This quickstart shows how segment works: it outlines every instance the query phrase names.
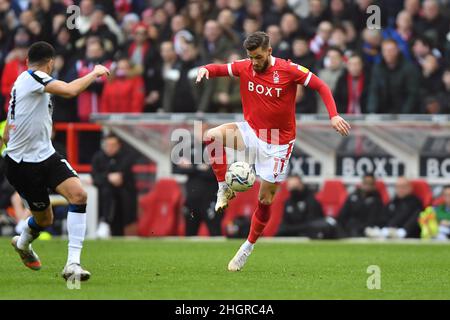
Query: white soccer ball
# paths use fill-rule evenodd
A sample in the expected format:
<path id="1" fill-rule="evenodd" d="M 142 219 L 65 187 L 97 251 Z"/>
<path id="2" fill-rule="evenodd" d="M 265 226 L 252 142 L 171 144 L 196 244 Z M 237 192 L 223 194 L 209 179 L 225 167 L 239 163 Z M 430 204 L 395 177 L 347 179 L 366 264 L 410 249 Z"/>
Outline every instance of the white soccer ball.
<path id="1" fill-rule="evenodd" d="M 248 163 L 244 162 L 234 162 L 228 169 L 225 176 L 225 180 L 228 185 L 233 191 L 238 192 L 242 192 L 247 190 L 252 187 L 256 179 L 256 175 L 252 167 Z"/>

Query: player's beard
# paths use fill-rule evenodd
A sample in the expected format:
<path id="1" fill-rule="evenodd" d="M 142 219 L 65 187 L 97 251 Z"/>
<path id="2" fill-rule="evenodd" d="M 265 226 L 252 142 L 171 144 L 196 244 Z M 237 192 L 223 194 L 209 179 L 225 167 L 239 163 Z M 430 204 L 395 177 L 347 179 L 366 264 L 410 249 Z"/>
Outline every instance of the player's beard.
<path id="1" fill-rule="evenodd" d="M 269 64 L 269 56 L 264 63 L 265 64 L 261 67 L 263 68 L 258 69 L 254 67 L 256 66 L 253 66 L 254 71 L 258 72 L 259 73 L 263 73 L 267 68 Z"/>

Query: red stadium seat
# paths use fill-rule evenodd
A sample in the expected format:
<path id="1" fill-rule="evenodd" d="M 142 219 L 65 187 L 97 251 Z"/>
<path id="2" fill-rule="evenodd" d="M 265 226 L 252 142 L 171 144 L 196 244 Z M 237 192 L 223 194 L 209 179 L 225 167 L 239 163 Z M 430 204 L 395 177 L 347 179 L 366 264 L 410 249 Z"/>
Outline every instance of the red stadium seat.
<path id="1" fill-rule="evenodd" d="M 422 202 L 424 207 L 428 206 L 432 203 L 433 197 L 433 195 L 430 187 L 426 181 L 424 180 L 418 179 L 420 180 L 415 180 L 411 181 L 413 188 L 413 194 L 417 196 Z"/>
<path id="2" fill-rule="evenodd" d="M 382 180 L 377 180 L 376 183 L 376 187 L 381 197 L 382 201 L 384 205 L 388 204 L 390 200 L 390 197 L 385 184 Z"/>
<path id="3" fill-rule="evenodd" d="M 222 221 L 222 231 L 225 235 L 226 226 L 230 223 L 236 218 L 240 216 L 246 216 L 250 219 L 255 209 L 258 202 L 258 195 L 260 186 L 260 182 L 256 181 L 252 188 L 249 191 L 237 193 L 237 195 L 234 199 L 230 201 L 229 207 L 226 209 L 224 218 Z"/>
<path id="4" fill-rule="evenodd" d="M 138 223 L 138 234 L 141 236 L 165 236 L 178 235 L 180 231 L 179 229 L 179 225 L 182 219 L 181 216 L 181 211 L 183 200 L 183 196 L 180 187 L 176 181 L 172 179 L 162 179 L 157 182 L 152 190 L 140 199 L 139 204 L 142 211 Z"/>
<path id="5" fill-rule="evenodd" d="M 285 202 L 289 197 L 290 194 L 286 187 L 286 183 L 285 182 L 280 185 L 274 200 L 271 206 L 271 216 L 269 221 L 264 231 L 263 235 L 271 237 L 275 236 L 278 231 L 279 226 L 281 223 L 283 217 L 284 207 Z"/>
<path id="6" fill-rule="evenodd" d="M 346 200 L 348 193 L 344 184 L 339 180 L 326 180 L 323 185 L 321 190 L 316 195 L 317 200 L 321 203 L 323 211 L 326 216 L 330 216 L 335 217 L 339 214 L 339 212 L 343 205 Z"/>

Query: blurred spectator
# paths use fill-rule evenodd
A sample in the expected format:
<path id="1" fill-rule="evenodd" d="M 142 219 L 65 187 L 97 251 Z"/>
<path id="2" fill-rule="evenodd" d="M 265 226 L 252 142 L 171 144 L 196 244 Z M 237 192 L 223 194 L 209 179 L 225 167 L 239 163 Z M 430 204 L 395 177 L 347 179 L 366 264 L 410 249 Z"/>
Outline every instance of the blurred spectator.
<path id="1" fill-rule="evenodd" d="M 95 1 L 91 0 L 81 0 L 80 5 L 80 15 L 77 20 L 77 25 L 79 32 L 83 35 L 95 34 L 96 35 L 101 35 L 111 41 L 113 46 L 123 43 L 124 39 L 123 34 L 121 29 L 113 17 L 109 15 L 104 5 L 96 5 Z"/>
<path id="2" fill-rule="evenodd" d="M 336 25 L 342 23 L 343 21 L 351 19 L 351 17 L 354 11 L 354 5 L 345 0 L 331 0 L 327 9 L 328 9 L 326 15 L 330 21 L 331 22 Z"/>
<path id="3" fill-rule="evenodd" d="M 413 41 L 412 50 L 414 61 L 419 67 L 422 67 L 422 65 L 427 55 L 431 54 L 438 58 L 441 58 L 441 54 L 439 50 L 433 47 L 432 42 L 428 38 L 423 36 L 419 36 Z"/>
<path id="4" fill-rule="evenodd" d="M 303 86 L 297 86 L 296 101 L 296 113 L 299 114 L 310 114 L 317 113 L 317 99 L 316 95 L 312 90 L 308 90 Z"/>
<path id="5" fill-rule="evenodd" d="M 282 39 L 282 37 L 281 28 L 277 25 L 269 25 L 267 28 L 266 32 L 269 36 L 270 38 L 270 42 L 273 52 L 272 50 L 272 55 L 276 57 L 281 57 L 279 58 L 287 59 L 290 55 L 290 44 L 286 41 Z"/>
<path id="6" fill-rule="evenodd" d="M 238 113 L 242 112 L 241 98 L 240 93 L 240 82 L 238 78 L 234 77 L 221 77 L 215 80 L 216 84 L 215 90 L 213 94 L 213 101 L 217 108 L 216 112 L 227 112 Z M 229 56 L 228 63 L 241 59 L 240 55 L 236 53 L 231 53 Z"/>
<path id="7" fill-rule="evenodd" d="M 420 6 L 420 0 L 404 0 L 404 10 L 411 16 L 414 26 L 419 21 L 420 17 L 420 15 L 419 15 L 421 7 Z"/>
<path id="8" fill-rule="evenodd" d="M 176 84 L 179 80 L 180 75 L 180 71 L 176 67 L 178 60 L 178 58 L 174 48 L 174 44 L 170 41 L 166 41 L 161 44 L 160 49 L 160 53 L 162 60 L 162 65 L 161 70 L 159 70 L 160 75 L 163 80 L 162 91 L 157 90 L 153 90 L 149 92 L 146 98 L 146 103 L 150 105 L 154 105 L 160 100 L 162 100 L 161 107 L 163 111 L 168 112 L 172 111 L 172 106 L 173 96 Z"/>
<path id="9" fill-rule="evenodd" d="M 347 20 L 342 22 L 342 27 L 344 28 L 346 37 L 346 41 L 347 49 L 355 51 L 357 48 L 359 44 L 360 40 L 359 34 L 358 34 L 352 21 Z"/>
<path id="10" fill-rule="evenodd" d="M 371 174 L 367 174 L 363 177 L 361 186 L 356 189 L 356 191 L 349 195 L 345 203 L 338 216 L 338 223 L 343 237 L 359 237 L 364 235 L 365 228 L 375 226 L 381 227 L 384 222 L 381 212 L 383 207 L 382 201 L 379 193 L 376 188 L 376 182 L 375 177 Z"/>
<path id="11" fill-rule="evenodd" d="M 366 235 L 373 238 L 418 238 L 420 231 L 418 223 L 419 213 L 423 210 L 422 203 L 413 193 L 411 182 L 404 177 L 400 177 L 397 181 L 395 187 L 396 196 L 384 207 L 382 215 L 385 222 L 385 227 L 381 228 L 374 228 L 367 230 Z"/>
<path id="12" fill-rule="evenodd" d="M 14 37 L 14 45 L 13 49 L 9 52 L 5 59 L 5 67 L 4 65 L 1 81 L 1 94 L 3 95 L 5 102 L 4 106 L 4 110 L 7 111 L 8 109 L 11 91 L 13 86 L 16 79 L 21 73 L 27 69 L 26 61 L 28 48 L 31 39 L 30 35 L 25 28 L 19 26 L 16 30 Z"/>
<path id="13" fill-rule="evenodd" d="M 317 32 L 313 38 L 310 43 L 310 47 L 311 51 L 315 54 L 316 60 L 321 60 L 326 53 L 330 44 L 330 40 L 333 29 L 333 27 L 331 23 L 327 21 L 320 22 Z"/>
<path id="14" fill-rule="evenodd" d="M 228 6 L 233 12 L 234 17 L 235 15 L 237 27 L 238 26 L 243 26 L 243 22 L 245 17 L 247 13 L 244 6 L 244 1 L 242 0 L 229 0 L 228 2 Z M 242 29 L 241 29 L 237 31 L 242 31 Z"/>
<path id="15" fill-rule="evenodd" d="M 99 237 L 106 237 L 110 234 L 114 236 L 120 236 L 125 234 L 125 229 L 136 221 L 137 205 L 137 194 L 134 176 L 132 169 L 134 162 L 133 155 L 125 150 L 119 138 L 113 135 L 108 135 L 103 140 L 102 145 L 102 149 L 95 154 L 92 160 L 92 170 L 91 174 L 93 178 L 94 184 L 98 189 L 99 193 L 99 206 L 100 204 L 99 218 L 100 224 L 97 232 Z"/>
<path id="16" fill-rule="evenodd" d="M 324 68 L 319 71 L 318 75 L 329 87 L 332 92 L 335 90 L 339 78 L 340 78 L 344 71 L 343 54 L 341 50 L 337 48 L 332 47 L 328 49 L 328 50 L 324 59 Z M 327 112 L 325 105 L 321 99 L 317 99 L 318 106 L 317 111 L 320 115 Z"/>
<path id="17" fill-rule="evenodd" d="M 438 94 L 442 89 L 442 71 L 440 68 L 439 62 L 437 58 L 431 54 L 430 54 L 425 57 L 422 66 L 421 75 L 420 84 L 421 82 L 420 92 L 420 96 L 422 99 L 430 96 L 434 96 Z"/>
<path id="18" fill-rule="evenodd" d="M 339 78 L 333 93 L 337 106 L 338 112 L 342 114 L 358 114 L 367 113 L 367 109 L 368 83 L 370 78 L 365 71 L 362 57 L 356 54 L 349 57 L 347 63 L 345 72 Z"/>
<path id="19" fill-rule="evenodd" d="M 283 40 L 287 42 L 290 46 L 295 37 L 301 35 L 300 32 L 301 28 L 300 27 L 300 23 L 298 18 L 295 14 L 291 13 L 287 12 L 289 13 L 286 13 L 282 16 L 280 24 L 282 35 Z"/>
<path id="20" fill-rule="evenodd" d="M 184 16 L 180 15 L 177 15 L 172 18 L 171 23 L 171 29 L 173 37 L 174 44 L 177 55 L 181 55 L 183 52 L 183 47 L 186 42 L 194 42 L 194 36 L 191 32 L 187 30 L 187 26 L 186 21 Z"/>
<path id="21" fill-rule="evenodd" d="M 241 44 L 240 37 L 239 33 L 235 30 L 235 18 L 231 10 L 227 9 L 223 9 L 219 14 L 217 20 L 223 31 L 223 33 L 227 40 L 233 44 L 233 46 L 237 46 Z"/>
<path id="22" fill-rule="evenodd" d="M 0 0 L 0 21 L 4 24 L 7 29 L 12 30 L 17 27 L 18 23 L 19 23 L 15 12 L 12 7 L 11 1 L 7 0 Z"/>
<path id="23" fill-rule="evenodd" d="M 184 212 L 185 214 L 185 232 L 186 236 L 196 236 L 202 222 L 206 223 L 210 236 L 217 236 L 221 235 L 221 222 L 224 215 L 216 213 L 214 209 L 216 192 L 214 191 L 217 184 L 214 174 L 209 164 L 205 163 L 196 163 L 194 159 L 203 159 L 202 155 L 206 149 L 206 145 L 203 141 L 203 136 L 208 128 L 207 124 L 203 121 L 202 130 L 194 131 L 194 138 L 190 147 L 190 155 L 183 155 L 178 163 L 174 166 L 174 172 L 178 174 L 183 174 L 187 175 L 187 180 L 185 186 L 186 196 Z"/>
<path id="24" fill-rule="evenodd" d="M 141 75 L 145 72 L 144 67 L 146 63 L 151 62 L 156 59 L 157 54 L 157 50 L 156 46 L 153 41 L 149 40 L 148 30 L 148 26 L 142 23 L 138 23 L 134 28 L 133 32 L 132 41 L 127 44 L 126 50 L 126 54 L 130 60 L 133 65 L 132 73 L 137 75 Z"/>
<path id="25" fill-rule="evenodd" d="M 343 27 L 339 26 L 335 27 L 331 35 L 330 40 L 330 44 L 331 46 L 339 48 L 346 56 L 347 52 L 347 42 L 346 31 Z"/>
<path id="26" fill-rule="evenodd" d="M 158 30 L 160 40 L 163 41 L 170 40 L 171 38 L 171 26 L 169 22 L 169 17 L 167 12 L 162 8 L 155 8 L 155 10 L 153 14 L 152 15 L 152 20 L 154 25 Z"/>
<path id="27" fill-rule="evenodd" d="M 82 77 L 92 71 L 97 64 L 102 64 L 109 68 L 111 65 L 111 61 L 105 59 L 105 54 L 102 43 L 97 37 L 91 37 L 87 39 L 85 59 L 78 60 L 75 65 L 77 73 L 77 78 Z M 90 114 L 98 112 L 101 104 L 101 95 L 106 78 L 104 77 L 99 78 L 78 96 L 78 116 L 81 121 L 88 121 Z"/>
<path id="28" fill-rule="evenodd" d="M 89 29 L 84 33 L 80 31 L 83 36 L 77 41 L 76 46 L 80 48 L 86 45 L 87 40 L 93 36 L 98 37 L 102 43 L 103 48 L 107 57 L 112 58 L 119 44 L 123 43 L 123 39 L 120 28 L 117 25 L 113 18 L 106 14 L 104 6 L 96 6 L 93 11 L 89 18 Z M 84 1 L 90 1 L 88 0 L 81 0 Z"/>
<path id="29" fill-rule="evenodd" d="M 204 100 L 204 103 L 200 105 L 199 89 L 205 87 L 195 86 L 194 81 L 196 76 L 197 68 L 201 65 L 198 54 L 198 50 L 193 42 L 186 42 L 183 46 L 182 53 L 179 60 L 173 65 L 172 69 L 165 72 L 164 79 L 164 99 L 163 103 L 165 112 L 195 112 L 199 110 L 205 111 L 209 105 L 208 99 Z M 209 82 L 208 85 L 214 85 L 214 82 Z"/>
<path id="30" fill-rule="evenodd" d="M 272 0 L 270 6 L 263 16 L 264 24 L 264 28 L 268 27 L 270 25 L 279 25 L 281 20 L 281 17 L 286 13 L 290 13 L 292 12 L 291 8 L 287 5 L 287 0 Z"/>
<path id="31" fill-rule="evenodd" d="M 136 75 L 132 75 L 130 61 L 125 58 L 117 61 L 115 68 L 112 71 L 112 78 L 105 83 L 102 95 L 100 110 L 101 113 L 140 113 L 143 111 L 144 103 L 144 95 L 145 93 L 143 80 L 141 76 Z"/>
<path id="32" fill-rule="evenodd" d="M 374 29 L 364 29 L 362 33 L 362 49 L 361 47 L 363 53 L 364 61 L 367 65 L 371 67 L 375 64 L 381 63 L 381 50 L 382 36 L 380 30 Z"/>
<path id="33" fill-rule="evenodd" d="M 393 40 L 383 40 L 382 49 L 383 61 L 373 67 L 369 91 L 368 112 L 373 113 L 412 113 L 417 112 L 419 87 L 419 75 L 414 66 L 403 58 L 400 53 L 397 43 Z"/>
<path id="34" fill-rule="evenodd" d="M 288 236 L 317 238 L 334 238 L 336 221 L 330 217 L 325 219 L 320 203 L 316 199 L 314 193 L 309 190 L 304 184 L 302 180 L 299 176 L 292 176 L 287 179 L 286 184 L 287 188 L 290 193 L 290 197 L 285 201 L 284 208 L 283 218 L 276 236 Z"/>
<path id="35" fill-rule="evenodd" d="M 414 35 L 413 30 L 413 20 L 410 14 L 406 11 L 402 11 L 397 15 L 396 24 L 396 28 L 388 27 L 383 32 L 383 38 L 388 39 L 390 38 L 396 41 L 398 46 L 404 57 L 411 61 L 412 57 L 411 58 L 410 46 L 412 39 Z"/>
<path id="36" fill-rule="evenodd" d="M 246 16 L 243 23 L 243 31 L 241 35 L 241 42 L 244 41 L 247 36 L 261 29 L 262 25 L 261 19 L 255 16 Z M 244 49 L 242 48 L 241 48 L 243 53 L 244 53 Z"/>
<path id="37" fill-rule="evenodd" d="M 292 62 L 305 67 L 314 72 L 316 63 L 314 55 L 309 48 L 308 40 L 303 37 L 298 37 L 293 40 L 292 46 Z M 305 87 L 301 86 L 297 86 L 296 105 L 296 112 L 301 114 L 306 113 L 317 113 L 317 104 L 316 95 L 314 91 L 305 89 Z"/>
<path id="38" fill-rule="evenodd" d="M 198 38 L 202 36 L 203 31 L 205 24 L 205 19 L 204 6 L 202 1 L 189 1 L 186 6 L 185 16 L 187 24 L 187 28 L 194 33 L 195 37 Z"/>
<path id="39" fill-rule="evenodd" d="M 447 114 L 450 113 L 450 67 L 448 67 L 443 73 L 442 77 L 443 89 L 437 96 L 437 97 L 439 101 L 440 108 L 438 112 L 439 113 Z"/>
<path id="40" fill-rule="evenodd" d="M 433 44 L 438 46 L 442 45 L 445 41 L 446 36 L 449 30 L 450 21 L 441 12 L 440 3 L 436 0 L 424 0 L 422 6 L 422 14 L 416 26 L 417 32 L 427 37 L 433 41 Z"/>
<path id="41" fill-rule="evenodd" d="M 222 29 L 218 22 L 213 20 L 209 20 L 204 24 L 203 38 L 202 43 L 200 47 L 200 54 L 203 61 L 211 61 L 215 59 L 225 59 L 227 53 L 232 47 L 234 44 L 223 35 Z"/>
<path id="42" fill-rule="evenodd" d="M 292 62 L 293 62 L 299 65 L 305 66 L 313 72 L 315 72 L 315 67 L 316 63 L 314 55 L 310 50 L 307 38 L 303 37 L 296 37 L 292 43 L 292 53 L 290 54 Z"/>
<path id="43" fill-rule="evenodd" d="M 420 213 L 419 223 L 421 228 L 421 238 L 426 239 L 432 238 L 440 240 L 446 240 L 450 238 L 450 185 L 444 185 L 442 192 L 442 204 L 430 207 L 427 207 L 424 211 Z"/>
<path id="44" fill-rule="evenodd" d="M 307 36 L 311 37 L 315 34 L 319 34 L 318 29 L 320 29 L 320 25 L 323 21 L 327 20 L 326 8 L 323 1 L 319 0 L 309 0 L 309 13 L 302 21 L 302 25 L 303 25 Z M 326 41 L 323 37 L 322 40 Z"/>

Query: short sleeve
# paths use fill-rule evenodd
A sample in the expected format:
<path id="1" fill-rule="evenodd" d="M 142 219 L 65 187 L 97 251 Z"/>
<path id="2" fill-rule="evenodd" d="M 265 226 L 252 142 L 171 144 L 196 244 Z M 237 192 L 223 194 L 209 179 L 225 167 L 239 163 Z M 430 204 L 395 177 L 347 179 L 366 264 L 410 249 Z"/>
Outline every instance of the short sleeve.
<path id="1" fill-rule="evenodd" d="M 231 63 L 228 63 L 227 65 L 228 73 L 230 77 L 239 77 L 242 70 L 247 64 L 250 61 L 247 59 L 243 59 L 241 60 L 237 60 Z"/>
<path id="2" fill-rule="evenodd" d="M 296 83 L 304 86 L 307 87 L 311 79 L 312 75 L 311 71 L 307 68 L 300 65 L 294 63 L 290 63 L 289 67 L 290 73 L 294 82 L 296 82 Z"/>
<path id="3" fill-rule="evenodd" d="M 36 82 L 35 86 L 33 86 L 34 91 L 40 92 L 44 92 L 44 89 L 47 84 L 54 80 L 54 78 L 53 78 L 44 72 L 40 71 L 34 71 L 34 72 L 30 70 L 29 73 L 30 75 Z"/>

